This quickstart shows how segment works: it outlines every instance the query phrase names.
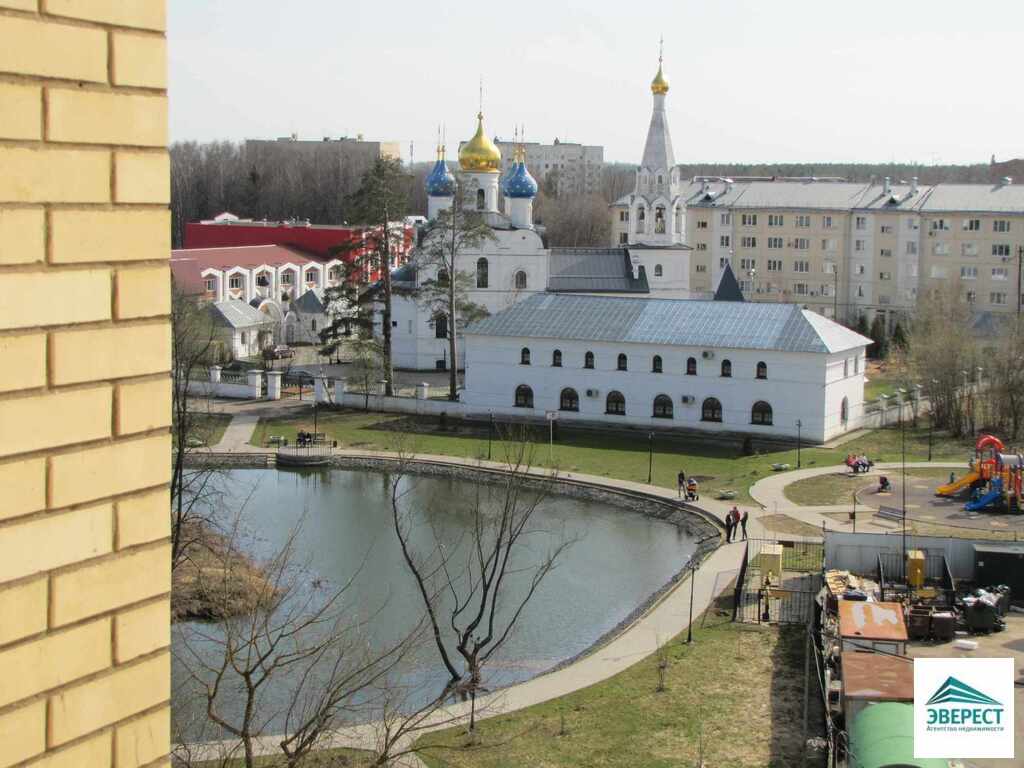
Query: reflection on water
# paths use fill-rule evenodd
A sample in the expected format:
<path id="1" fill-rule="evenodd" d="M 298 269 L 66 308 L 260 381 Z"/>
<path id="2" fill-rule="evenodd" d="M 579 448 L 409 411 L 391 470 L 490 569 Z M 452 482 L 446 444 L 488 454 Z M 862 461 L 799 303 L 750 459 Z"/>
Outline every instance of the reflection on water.
<path id="1" fill-rule="evenodd" d="M 681 570 L 694 549 L 694 542 L 675 526 L 603 504 L 556 496 L 544 499 L 534 516 L 513 570 L 528 569 L 563 539 L 575 539 L 531 600 L 510 638 L 488 666 L 484 682 L 491 689 L 527 679 L 585 650 Z M 390 475 L 367 471 L 320 470 L 301 472 L 245 469 L 227 472 L 224 481 L 224 515 L 241 510 L 247 541 L 257 557 L 275 553 L 299 524 L 296 555 L 329 590 L 356 578 L 347 604 L 358 615 L 369 617 L 369 642 L 383 645 L 403 637 L 422 615 L 422 604 L 414 581 L 405 566 L 393 527 L 390 502 Z M 425 554 L 433 551 L 435 537 L 449 547 L 466 545 L 469 534 L 470 511 L 478 493 L 485 507 L 500 504 L 502 488 L 447 478 L 406 476 L 399 482 L 404 505 L 418 514 L 410 537 L 415 548 Z M 439 691 L 448 679 L 433 647 L 427 647 L 408 673 Z M 178 716 L 200 704 L 182 688 L 174 695 Z M 519 573 L 505 592 L 513 604 L 522 593 L 514 580 L 529 579 L 530 573 Z M 174 646 L 179 652 L 189 625 L 175 627 Z M 176 664 L 176 684 L 183 682 L 181 666 Z"/>

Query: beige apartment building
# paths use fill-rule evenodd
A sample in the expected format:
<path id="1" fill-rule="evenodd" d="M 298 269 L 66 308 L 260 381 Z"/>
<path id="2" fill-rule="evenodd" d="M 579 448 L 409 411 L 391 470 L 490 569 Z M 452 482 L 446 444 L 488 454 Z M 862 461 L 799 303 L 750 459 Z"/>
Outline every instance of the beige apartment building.
<path id="1" fill-rule="evenodd" d="M 500 140 L 495 142 L 502 155 L 502 176 L 512 167 L 515 147 L 524 148 L 526 164 L 532 174 L 541 184 L 552 172 L 557 172 L 557 194 L 596 194 L 600 189 L 603 161 L 603 146 L 588 145 L 572 142 L 563 142 L 556 138 L 552 144 L 542 144 L 535 142 L 514 143 Z"/>
<path id="2" fill-rule="evenodd" d="M 0 357 L 0 633 L 0 766 L 131 768 L 169 766 L 170 632 L 169 477 L 170 473 L 171 363 L 166 65 L 165 0 L 0 0 L 0 285 Z"/>
<path id="3" fill-rule="evenodd" d="M 853 323 L 862 313 L 869 321 L 881 314 L 890 326 L 915 308 L 919 295 L 950 283 L 958 284 L 962 300 L 981 313 L 1016 312 L 1019 254 L 1024 246 L 1024 186 L 1005 178 L 993 185 L 920 185 L 915 182 L 894 184 L 885 179 L 878 185 L 819 179 L 696 179 L 682 189 L 678 204 L 685 220 L 684 241 L 690 248 L 690 285 L 693 296 L 711 295 L 726 263 L 730 263 L 748 300 L 797 302 L 826 316 Z M 610 206 L 613 244 L 620 245 L 640 236 L 627 199 Z"/>

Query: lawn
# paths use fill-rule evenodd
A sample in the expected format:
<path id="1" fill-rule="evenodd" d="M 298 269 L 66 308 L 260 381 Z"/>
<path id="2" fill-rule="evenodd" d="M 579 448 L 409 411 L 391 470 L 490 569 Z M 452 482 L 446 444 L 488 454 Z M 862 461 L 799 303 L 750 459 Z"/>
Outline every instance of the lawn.
<path id="1" fill-rule="evenodd" d="M 193 434 L 207 446 L 213 446 L 220 442 L 228 425 L 232 418 L 230 414 L 216 413 L 198 414 L 194 415 L 195 421 Z"/>
<path id="2" fill-rule="evenodd" d="M 848 472 L 809 477 L 795 482 L 784 488 L 784 494 L 791 502 L 804 506 L 820 506 L 846 504 L 852 504 L 853 493 L 867 487 L 877 485 L 877 476 L 853 475 Z M 937 484 L 941 481 L 947 481 L 950 470 L 937 468 L 915 468 L 908 472 L 908 481 L 918 480 Z M 891 478 L 898 475 L 898 471 L 888 473 Z"/>
<path id="3" fill-rule="evenodd" d="M 685 633 L 666 645 L 661 655 L 668 660 L 665 691 L 657 693 L 659 654 L 654 654 L 612 678 L 558 699 L 508 715 L 485 720 L 479 724 L 480 746 L 467 747 L 463 728 L 424 736 L 419 740 L 420 756 L 430 768 L 506 768 L 534 766 L 574 768 L 629 765 L 633 768 L 691 767 L 698 764 L 701 748 L 706 766 L 787 767 L 800 764 L 803 693 L 804 627 L 771 628 L 731 622 L 731 611 L 711 609 L 704 622 L 696 621 L 692 646 L 685 643 Z M 816 735 L 822 717 L 816 679 L 811 675 L 810 737 Z"/>
<path id="4" fill-rule="evenodd" d="M 340 748 L 320 751 L 310 755 L 305 759 L 295 764 L 295 768 L 364 768 L 370 766 L 373 761 L 373 756 L 366 751 Z M 238 758 L 223 762 L 219 760 L 204 761 L 195 764 L 195 768 L 244 768 L 244 758 Z M 255 758 L 256 768 L 287 768 L 288 764 L 283 756 L 274 755 Z"/>
<path id="5" fill-rule="evenodd" d="M 475 459 L 488 457 L 488 424 L 449 419 L 443 429 L 437 417 L 418 417 L 353 410 L 319 409 L 316 429 L 345 447 L 393 451 L 400 445 L 407 451 Z M 750 503 L 749 485 L 772 473 L 772 463 L 787 463 L 797 468 L 796 447 L 777 448 L 752 456 L 743 455 L 739 444 L 712 440 L 703 435 L 655 435 L 652 483 L 675 489 L 678 471 L 699 477 L 702 495 L 713 498 L 720 490 L 737 490 L 736 501 Z M 646 483 L 649 457 L 647 433 L 562 427 L 549 458 L 548 435 L 544 427 L 533 428 L 532 439 L 536 445 L 534 464 Z M 837 449 L 802 448 L 801 461 L 803 467 L 840 465 L 848 452 L 865 453 L 877 461 L 896 461 L 900 455 L 900 434 L 896 429 L 873 430 Z M 299 429 L 313 431 L 312 413 L 306 413 L 260 421 L 251 443 L 261 447 L 268 435 L 281 435 L 292 441 Z M 965 460 L 972 446 L 947 439 L 936 433 L 932 452 L 936 460 Z M 927 457 L 927 430 L 923 426 L 906 429 L 907 460 L 922 461 Z M 497 460 L 501 452 L 500 440 L 495 439 L 491 448 L 493 458 Z M 505 432 L 500 426 L 495 433 Z"/>

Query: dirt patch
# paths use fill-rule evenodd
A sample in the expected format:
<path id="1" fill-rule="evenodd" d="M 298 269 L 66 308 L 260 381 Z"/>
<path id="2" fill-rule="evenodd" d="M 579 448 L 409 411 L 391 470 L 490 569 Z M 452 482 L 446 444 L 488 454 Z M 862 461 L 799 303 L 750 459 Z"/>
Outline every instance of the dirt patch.
<path id="1" fill-rule="evenodd" d="M 759 522 L 767 529 L 776 533 L 780 533 L 799 536 L 821 536 L 821 529 L 817 527 L 784 514 L 774 514 L 763 516 L 758 518 Z"/>

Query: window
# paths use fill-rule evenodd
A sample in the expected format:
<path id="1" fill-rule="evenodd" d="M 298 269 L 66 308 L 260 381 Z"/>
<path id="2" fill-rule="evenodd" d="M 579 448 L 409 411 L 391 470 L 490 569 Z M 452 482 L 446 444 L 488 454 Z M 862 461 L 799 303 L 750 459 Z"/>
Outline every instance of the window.
<path id="1" fill-rule="evenodd" d="M 660 394 L 653 400 L 653 417 L 658 418 L 673 418 L 673 402 L 671 398 L 664 394 Z"/>
<path id="2" fill-rule="evenodd" d="M 823 222 L 822 224 L 823 228 L 830 229 L 833 227 L 833 221 L 832 216 L 823 216 Z"/>
<path id="3" fill-rule="evenodd" d="M 1010 221 L 1006 220 L 993 220 L 993 231 L 999 233 L 1005 233 L 1010 231 Z"/>
<path id="4" fill-rule="evenodd" d="M 969 304 L 973 304 L 976 303 L 977 297 L 976 291 L 969 290 L 964 292 L 963 301 Z"/>
<path id="5" fill-rule="evenodd" d="M 637 209 L 636 226 L 635 230 L 637 234 L 645 232 L 645 217 L 646 215 L 645 208 L 642 206 Z"/>
<path id="6" fill-rule="evenodd" d="M 865 249 L 865 241 L 860 239 L 856 239 L 854 243 L 854 250 L 857 252 L 863 252 Z"/>
<path id="7" fill-rule="evenodd" d="M 606 414 L 613 415 L 625 415 L 625 398 L 619 391 L 612 391 L 607 395 L 606 402 Z"/>
<path id="8" fill-rule="evenodd" d="M 731 361 L 727 359 L 722 361 L 721 366 L 721 377 L 731 377 L 732 371 Z"/>
<path id="9" fill-rule="evenodd" d="M 864 286 L 857 286 L 856 293 L 857 298 L 864 298 L 865 296 Z"/>
<path id="10" fill-rule="evenodd" d="M 917 221 L 913 218 L 909 218 L 904 219 L 906 226 L 907 231 L 918 231 L 918 226 Z"/>
<path id="11" fill-rule="evenodd" d="M 962 223 L 962 227 L 964 231 L 980 231 L 980 219 L 964 219 Z"/>
<path id="12" fill-rule="evenodd" d="M 627 357 L 624 353 L 620 353 L 617 358 L 617 370 L 622 371 L 627 371 Z"/>
<path id="13" fill-rule="evenodd" d="M 1008 279 L 1008 269 L 1004 267 L 997 267 L 991 269 L 991 279 L 994 281 L 1004 281 Z"/>
<path id="14" fill-rule="evenodd" d="M 890 225 L 881 225 L 880 228 L 880 234 L 892 234 L 894 228 Z"/>
<path id="15" fill-rule="evenodd" d="M 306 282 L 317 282 L 317 271 L 313 269 L 309 269 L 306 273 Z"/>
<path id="16" fill-rule="evenodd" d="M 757 214 L 741 214 L 741 222 L 742 226 L 757 226 Z"/>
<path id="17" fill-rule="evenodd" d="M 584 369 L 592 369 L 595 367 L 594 362 L 594 354 L 590 351 L 585 352 L 584 365 Z"/>
<path id="18" fill-rule="evenodd" d="M 859 374 L 860 370 L 860 359 L 858 355 L 853 358 L 854 364 L 854 375 Z"/>
<path id="19" fill-rule="evenodd" d="M 448 337 L 447 328 L 448 322 L 447 315 L 440 314 L 435 316 L 434 321 L 435 338 L 441 339 L 445 339 Z"/>
<path id="20" fill-rule="evenodd" d="M 476 192 L 476 208 L 478 211 L 485 210 L 486 201 L 485 200 L 485 191 L 482 189 L 478 189 Z"/>
<path id="21" fill-rule="evenodd" d="M 692 376 L 697 375 L 697 360 L 693 357 L 688 357 L 686 365 L 686 375 L 690 375 Z"/>
<path id="22" fill-rule="evenodd" d="M 740 263 L 741 269 L 746 271 L 747 270 L 756 269 L 756 259 L 750 258 L 741 258 Z"/>
<path id="23" fill-rule="evenodd" d="M 205 290 L 208 292 L 214 292 L 216 284 L 215 278 L 206 278 L 204 282 L 205 282 Z"/>
<path id="24" fill-rule="evenodd" d="M 976 243 L 962 243 L 961 247 L 962 255 L 966 257 L 978 257 L 978 248 Z"/>
<path id="25" fill-rule="evenodd" d="M 757 425 L 772 425 L 772 408 L 767 402 L 759 401 L 752 406 L 751 415 L 751 423 Z"/>
<path id="26" fill-rule="evenodd" d="M 793 245 L 794 249 L 799 250 L 809 250 L 809 238 L 794 238 Z"/>
<path id="27" fill-rule="evenodd" d="M 707 265 L 702 264 L 698 264 L 697 266 L 696 264 L 696 272 L 699 273 L 705 273 L 707 270 Z"/>
<path id="28" fill-rule="evenodd" d="M 731 213 L 720 213 L 720 224 L 724 226 L 731 226 Z"/>
<path id="29" fill-rule="evenodd" d="M 520 270 L 515 273 L 514 282 L 515 288 L 518 290 L 522 290 L 527 288 L 527 275 L 525 271 Z"/>
<path id="30" fill-rule="evenodd" d="M 663 268 L 661 264 L 656 264 L 655 266 L 654 273 L 655 277 L 663 277 Z"/>
<path id="31" fill-rule="evenodd" d="M 849 374 L 849 360 L 845 359 L 843 362 L 843 377 L 846 378 Z"/>
<path id="32" fill-rule="evenodd" d="M 240 341 L 243 346 L 248 344 L 248 334 L 246 331 L 242 331 L 240 335 Z"/>
<path id="33" fill-rule="evenodd" d="M 316 319 L 312 319 L 311 322 L 311 328 L 312 332 L 317 330 L 316 325 Z M 393 327 L 398 324 L 395 322 L 393 322 Z"/>
<path id="34" fill-rule="evenodd" d="M 828 274 L 836 274 L 836 264 L 833 262 L 824 262 L 822 265 L 822 269 L 823 273 Z"/>
<path id="35" fill-rule="evenodd" d="M 860 265 L 856 265 L 854 270 L 856 275 L 864 275 L 866 270 L 865 265 L 861 264 Z"/>
<path id="36" fill-rule="evenodd" d="M 619 234 L 619 243 L 620 245 L 624 244 L 628 244 L 628 233 L 623 232 Z"/>
<path id="37" fill-rule="evenodd" d="M 242 289 L 242 280 L 241 276 L 231 276 L 229 279 L 229 288 L 234 289 Z"/>
<path id="38" fill-rule="evenodd" d="M 731 239 L 729 235 L 720 235 L 720 247 L 730 247 Z"/>
<path id="39" fill-rule="evenodd" d="M 961 279 L 970 280 L 975 280 L 977 277 L 977 267 L 969 266 L 962 266 L 960 271 L 960 275 Z"/>
<path id="40" fill-rule="evenodd" d="M 657 373 L 663 373 L 663 364 L 662 359 L 660 355 L 654 355 L 652 361 L 652 372 Z"/>
<path id="41" fill-rule="evenodd" d="M 293 272 L 283 272 L 280 279 L 282 285 L 293 285 Z"/>
<path id="42" fill-rule="evenodd" d="M 933 251 L 935 255 L 948 255 L 950 251 L 949 242 L 939 242 L 934 245 Z"/>
<path id="43" fill-rule="evenodd" d="M 855 219 L 855 228 L 858 230 L 865 230 L 867 227 L 867 220 L 865 216 L 857 216 Z"/>
<path id="44" fill-rule="evenodd" d="M 892 272 L 884 271 L 879 273 L 879 280 L 884 281 L 888 281 L 892 279 Z"/>
<path id="45" fill-rule="evenodd" d="M 913 241 L 906 242 L 906 248 L 905 250 L 907 255 L 916 255 L 918 252 L 917 247 L 917 243 Z"/>
<path id="46" fill-rule="evenodd" d="M 515 393 L 514 406 L 522 408 L 533 408 L 533 393 L 531 388 L 526 385 L 520 385 L 516 388 Z"/>
<path id="47" fill-rule="evenodd" d="M 881 248 L 880 251 L 880 257 L 892 257 L 892 250 L 888 248 Z"/>
<path id="48" fill-rule="evenodd" d="M 821 247 L 823 251 L 829 252 L 833 252 L 837 250 L 837 240 L 834 238 L 826 238 L 821 240 Z"/>
<path id="49" fill-rule="evenodd" d="M 989 303 L 993 305 L 1006 305 L 1006 293 L 1002 292 L 990 292 L 990 298 Z"/>
<path id="50" fill-rule="evenodd" d="M 809 273 L 809 261 L 803 260 L 794 261 L 793 271 L 799 273 Z"/>
<path id="51" fill-rule="evenodd" d="M 562 367 L 562 352 L 557 349 L 552 352 L 552 367 Z"/>
<path id="52" fill-rule="evenodd" d="M 745 236 L 741 238 L 741 247 L 746 248 L 756 248 L 757 244 L 757 240 L 756 237 L 750 236 Z"/>
<path id="53" fill-rule="evenodd" d="M 577 412 L 579 409 L 579 397 L 576 391 L 571 388 L 566 388 L 561 391 L 559 409 L 563 411 L 568 411 Z"/>
<path id="54" fill-rule="evenodd" d="M 665 209 L 661 206 L 657 206 L 655 209 L 655 234 L 663 234 L 666 232 L 665 213 Z"/>
<path id="55" fill-rule="evenodd" d="M 999 257 L 1010 257 L 1010 244 L 992 244 L 992 255 Z"/>
<path id="56" fill-rule="evenodd" d="M 758 362 L 756 366 L 756 379 L 767 379 L 767 367 L 766 363 L 762 362 Z"/>
<path id="57" fill-rule="evenodd" d="M 796 227 L 801 228 L 810 228 L 810 215 L 796 215 Z"/>
<path id="58" fill-rule="evenodd" d="M 478 258 L 476 265 L 476 288 L 487 288 L 489 280 L 489 266 L 487 258 Z"/>
<path id="59" fill-rule="evenodd" d="M 767 262 L 767 270 L 770 272 L 781 272 L 783 269 L 783 264 L 782 260 L 769 259 Z"/>
<path id="60" fill-rule="evenodd" d="M 337 281 L 340 277 L 340 269 L 337 267 L 331 267 L 328 272 L 328 279 L 331 281 Z"/>
<path id="61" fill-rule="evenodd" d="M 809 291 L 807 283 L 798 282 L 793 284 L 793 293 L 797 295 L 807 295 Z"/>
<path id="62" fill-rule="evenodd" d="M 628 222 L 628 211 L 620 211 L 619 214 L 619 221 L 622 222 Z"/>
<path id="63" fill-rule="evenodd" d="M 700 229 L 707 229 L 708 225 L 708 224 L 707 220 L 697 220 L 697 228 Z"/>
<path id="64" fill-rule="evenodd" d="M 779 227 L 783 226 L 783 216 L 779 214 L 768 214 L 768 227 Z"/>
<path id="65" fill-rule="evenodd" d="M 948 231 L 949 227 L 948 222 L 944 219 L 935 219 L 930 222 L 930 229 L 933 231 Z"/>
<path id="66" fill-rule="evenodd" d="M 447 286 L 449 281 L 449 276 L 447 270 L 443 268 L 438 270 L 437 275 L 436 281 L 438 286 Z"/>
<path id="67" fill-rule="evenodd" d="M 531 365 L 531 354 L 529 348 L 521 348 L 521 365 Z"/>
<path id="68" fill-rule="evenodd" d="M 707 244 L 705 243 L 697 243 L 696 246 L 696 250 L 699 251 L 706 251 L 707 249 Z"/>
<path id="69" fill-rule="evenodd" d="M 767 240 L 767 245 L 768 249 L 782 249 L 783 247 L 784 241 L 782 237 L 769 237 Z"/>
<path id="70" fill-rule="evenodd" d="M 722 422 L 722 407 L 720 401 L 712 397 L 704 400 L 702 406 L 702 421 L 713 422 Z"/>

